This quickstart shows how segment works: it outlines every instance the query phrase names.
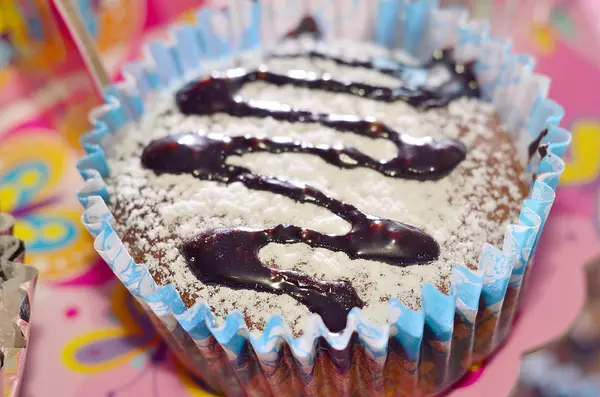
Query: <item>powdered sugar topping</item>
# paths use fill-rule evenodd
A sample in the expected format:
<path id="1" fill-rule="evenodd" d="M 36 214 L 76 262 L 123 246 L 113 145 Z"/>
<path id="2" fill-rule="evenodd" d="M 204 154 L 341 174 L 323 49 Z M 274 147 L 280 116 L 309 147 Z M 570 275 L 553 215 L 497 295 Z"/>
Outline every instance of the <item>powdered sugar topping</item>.
<path id="1" fill-rule="evenodd" d="M 490 164 L 489 156 L 501 162 L 512 149 L 508 142 L 494 148 L 479 144 L 495 134 L 490 125 L 494 113 L 488 104 L 475 100 L 457 100 L 445 108 L 421 113 L 402 103 L 381 103 L 349 96 L 292 87 L 278 87 L 258 83 L 248 85 L 239 93 L 247 98 L 277 101 L 312 111 L 376 117 L 393 128 L 413 135 L 460 138 L 469 148 L 467 159 L 449 176 L 438 181 L 421 182 L 387 178 L 377 172 L 366 169 L 342 170 L 310 155 L 256 153 L 228 159 L 229 163 L 248 167 L 253 173 L 273 176 L 309 184 L 338 199 L 351 203 L 366 213 L 403 222 L 423 229 L 437 240 L 441 247 L 441 257 L 433 263 L 402 268 L 372 261 L 349 259 L 345 254 L 311 248 L 303 244 L 270 244 L 260 252 L 261 259 L 269 265 L 294 270 L 324 279 L 350 281 L 365 303 L 364 313 L 376 323 L 385 323 L 388 317 L 387 300 L 394 296 L 410 307 L 419 309 L 421 284 L 428 282 L 444 290 L 449 289 L 451 266 L 460 264 L 477 265 L 481 245 L 486 242 L 500 243 L 505 229 L 494 217 L 518 213 L 522 193 L 513 168 Z M 250 190 L 238 183 L 227 186 L 196 179 L 189 175 L 156 175 L 142 168 L 139 160 L 142 148 L 154 139 L 180 131 L 200 131 L 230 135 L 289 137 L 316 144 L 351 145 L 376 158 L 392 158 L 395 148 L 390 142 L 336 132 L 315 124 L 296 124 L 256 118 L 236 118 L 221 114 L 209 117 L 185 116 L 179 113 L 172 100 L 172 93 L 158 99 L 138 123 L 128 126 L 104 143 L 112 175 L 107 184 L 114 199 L 112 206 L 119 223 L 116 227 L 135 258 L 147 264 L 162 283 L 172 282 L 192 303 L 197 298 L 208 300 L 219 322 L 234 309 L 246 314 L 251 329 L 260 329 L 271 314 L 281 314 L 297 333 L 302 327 L 302 321 L 311 313 L 289 296 L 203 285 L 191 273 L 178 250 L 181 242 L 203 231 L 221 227 L 243 226 L 260 228 L 285 223 L 309 228 L 324 233 L 341 234 L 348 231 L 350 225 L 325 209 L 309 204 L 301 204 L 282 196 Z M 296 58 L 292 61 L 277 59 L 268 62 L 270 68 L 277 70 L 298 69 L 330 73 L 337 78 L 388 86 L 398 85 L 397 80 L 373 71 L 336 65 L 331 62 Z M 507 224 L 514 220 L 514 216 L 502 222 Z"/>

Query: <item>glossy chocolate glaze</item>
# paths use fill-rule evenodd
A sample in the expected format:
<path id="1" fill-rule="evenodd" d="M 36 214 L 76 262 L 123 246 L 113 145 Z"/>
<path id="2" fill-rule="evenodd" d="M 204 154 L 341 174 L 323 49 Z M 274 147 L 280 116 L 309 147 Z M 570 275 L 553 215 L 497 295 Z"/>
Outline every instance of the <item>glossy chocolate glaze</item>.
<path id="1" fill-rule="evenodd" d="M 225 164 L 228 156 L 263 151 L 274 153 L 289 152 L 309 152 L 313 149 L 328 158 L 328 148 L 319 148 L 297 142 L 245 137 L 225 137 L 212 134 L 183 133 L 162 138 L 153 142 L 145 148 L 142 157 L 143 166 L 157 173 L 182 174 L 192 174 L 198 179 L 215 181 L 228 184 L 240 182 L 250 189 L 267 191 L 285 196 L 302 203 L 310 203 L 326 208 L 351 224 L 351 230 L 343 235 L 329 235 L 291 225 L 281 225 L 264 229 L 251 229 L 243 228 L 215 230 L 203 233 L 183 244 L 181 251 L 196 276 L 204 283 L 290 295 L 307 306 L 313 312 L 320 314 L 331 331 L 337 332 L 344 328 L 348 311 L 353 307 L 363 307 L 362 302 L 351 285 L 344 281 L 322 281 L 296 272 L 279 270 L 262 265 L 258 255 L 260 249 L 272 242 L 289 244 L 302 242 L 314 247 L 345 252 L 350 258 L 375 260 L 398 266 L 433 261 L 439 256 L 439 247 L 434 239 L 421 230 L 396 221 L 369 216 L 353 206 L 327 196 L 317 189 L 266 176 L 254 175 L 247 168 Z"/>
<path id="2" fill-rule="evenodd" d="M 240 117 L 246 116 L 267 117 L 290 119 L 290 113 L 300 113 L 297 118 L 302 119 L 308 113 L 292 109 L 277 102 L 244 100 L 238 93 L 245 84 L 260 81 L 277 86 L 289 85 L 357 96 L 379 101 L 388 102 L 403 101 L 418 109 L 424 110 L 446 106 L 451 101 L 460 97 L 479 97 L 479 90 L 471 65 L 456 64 L 453 60 L 452 51 L 441 51 L 434 58 L 420 67 L 427 77 L 423 85 L 415 86 L 399 83 L 398 87 L 391 88 L 356 82 L 337 80 L 327 73 L 318 74 L 297 70 L 282 74 L 269 71 L 265 65 L 256 70 L 232 69 L 225 72 L 215 72 L 210 77 L 189 83 L 176 94 L 177 105 L 182 113 L 202 115 L 221 112 Z"/>
<path id="3" fill-rule="evenodd" d="M 213 134 L 183 133 L 169 136 L 150 143 L 143 152 L 142 165 L 156 173 L 190 174 L 201 180 L 209 180 L 227 184 L 240 182 L 250 189 L 266 191 L 285 196 L 302 203 L 310 203 L 326 208 L 351 224 L 351 230 L 343 235 L 329 235 L 291 225 L 279 225 L 265 229 L 229 228 L 205 232 L 183 243 L 180 250 L 194 273 L 203 283 L 290 295 L 321 316 L 331 331 L 338 332 L 344 329 L 348 312 L 353 307 L 363 307 L 363 302 L 348 281 L 327 281 L 261 263 L 258 252 L 269 243 L 304 243 L 312 247 L 344 252 L 351 258 L 380 261 L 395 266 L 429 263 L 439 257 L 439 247 L 436 241 L 422 230 L 393 220 L 374 217 L 364 213 L 355 207 L 330 197 L 315 188 L 267 176 L 256 175 L 246 168 L 226 164 L 227 157 L 253 152 L 283 153 L 288 152 L 313 154 L 340 168 L 367 167 L 390 177 L 423 180 L 434 180 L 446 176 L 465 158 L 466 148 L 461 142 L 448 139 L 415 138 L 402 134 L 373 119 L 362 119 L 356 116 L 323 114 L 296 109 L 276 102 L 245 100 L 237 94 L 245 84 L 260 80 L 278 86 L 289 85 L 349 94 L 387 102 L 404 101 L 421 110 L 443 106 L 459 96 L 479 96 L 479 91 L 470 67 L 458 66 L 451 61 L 451 53 L 443 52 L 422 67 L 435 83 L 418 87 L 399 86 L 390 88 L 337 80 L 326 74 L 319 75 L 298 71 L 282 74 L 274 73 L 263 67 L 253 71 L 234 69 L 188 84 L 176 94 L 177 107 L 184 114 L 207 115 L 223 113 L 238 117 L 269 117 L 290 122 L 315 123 L 343 132 L 391 140 L 398 149 L 397 156 L 387 161 L 377 160 L 351 147 L 331 147 L 278 138 L 225 137 Z M 374 67 L 376 66 L 354 63 L 349 66 Z"/>

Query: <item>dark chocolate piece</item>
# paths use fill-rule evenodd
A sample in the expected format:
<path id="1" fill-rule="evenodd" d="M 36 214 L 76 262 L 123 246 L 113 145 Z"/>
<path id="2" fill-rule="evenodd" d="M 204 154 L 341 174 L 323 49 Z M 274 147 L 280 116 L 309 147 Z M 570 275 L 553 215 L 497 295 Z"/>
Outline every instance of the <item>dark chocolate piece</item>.
<path id="1" fill-rule="evenodd" d="M 314 39 L 319 40 L 322 38 L 322 33 L 318 26 L 316 20 L 311 16 L 304 16 L 296 28 L 288 32 L 284 37 L 287 38 L 297 38 L 304 35 L 311 35 Z"/>
<path id="2" fill-rule="evenodd" d="M 531 143 L 528 148 L 529 161 L 531 161 L 536 152 L 539 150 L 540 156 L 543 158 L 547 153 L 547 148 L 543 148 L 543 147 L 548 145 L 541 145 L 541 143 L 544 137 L 548 134 L 548 130 L 546 129 L 542 131 L 541 131 L 537 138 L 533 141 Z"/>

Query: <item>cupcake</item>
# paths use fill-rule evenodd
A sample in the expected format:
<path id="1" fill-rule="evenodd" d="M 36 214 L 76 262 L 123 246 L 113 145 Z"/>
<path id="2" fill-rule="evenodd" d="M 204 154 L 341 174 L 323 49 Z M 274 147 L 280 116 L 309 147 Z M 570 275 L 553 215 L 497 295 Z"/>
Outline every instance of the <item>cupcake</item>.
<path id="1" fill-rule="evenodd" d="M 176 29 L 173 48 L 156 42 L 149 46 L 156 70 L 143 63 L 129 65 L 130 83 L 107 89 L 107 106 L 97 113 L 97 127 L 82 139 L 89 154 L 78 166 L 87 182 L 79 197 L 86 208 L 82 221 L 96 237 L 95 247 L 153 318 L 159 330 L 192 372 L 226 395 L 435 395 L 450 387 L 474 363 L 487 357 L 506 336 L 516 310 L 528 262 L 552 202 L 569 134 L 556 126 L 562 115 L 560 107 L 545 98 L 546 80 L 533 74 L 529 57 L 510 55 L 503 41 L 489 38 L 483 26 L 464 23 L 461 12 L 431 8 L 428 2 L 381 1 L 372 11 L 375 29 L 362 37 L 333 37 L 325 14 L 295 19 L 301 23 L 282 29 L 275 44 L 256 49 L 261 16 L 274 14 L 255 2 L 248 4 L 249 26 L 231 52 L 209 23 Z M 207 22 L 220 12 L 206 9 L 199 12 L 199 21 Z M 396 26 L 394 15 L 402 15 L 406 23 Z"/>

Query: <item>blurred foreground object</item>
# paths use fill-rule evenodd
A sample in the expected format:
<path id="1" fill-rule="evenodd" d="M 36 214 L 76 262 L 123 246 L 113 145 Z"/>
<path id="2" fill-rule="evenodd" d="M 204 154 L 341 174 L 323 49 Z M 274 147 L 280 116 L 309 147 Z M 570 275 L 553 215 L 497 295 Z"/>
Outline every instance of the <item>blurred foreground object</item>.
<path id="1" fill-rule="evenodd" d="M 587 266 L 587 280 L 588 300 L 587 304 L 573 326 L 570 332 L 558 341 L 536 352 L 531 353 L 523 358 L 521 365 L 520 381 L 514 395 L 518 397 L 560 397 L 564 396 L 593 397 L 600 396 L 600 257 Z"/>
<path id="2" fill-rule="evenodd" d="M 23 265 L 25 250 L 23 242 L 12 236 L 14 218 L 7 214 L 0 213 L 0 383 L 0 388 L 5 396 L 13 397 L 18 395 L 25 365 L 29 333 L 30 311 L 30 305 L 32 301 L 38 274 L 37 270 L 31 267 Z"/>

